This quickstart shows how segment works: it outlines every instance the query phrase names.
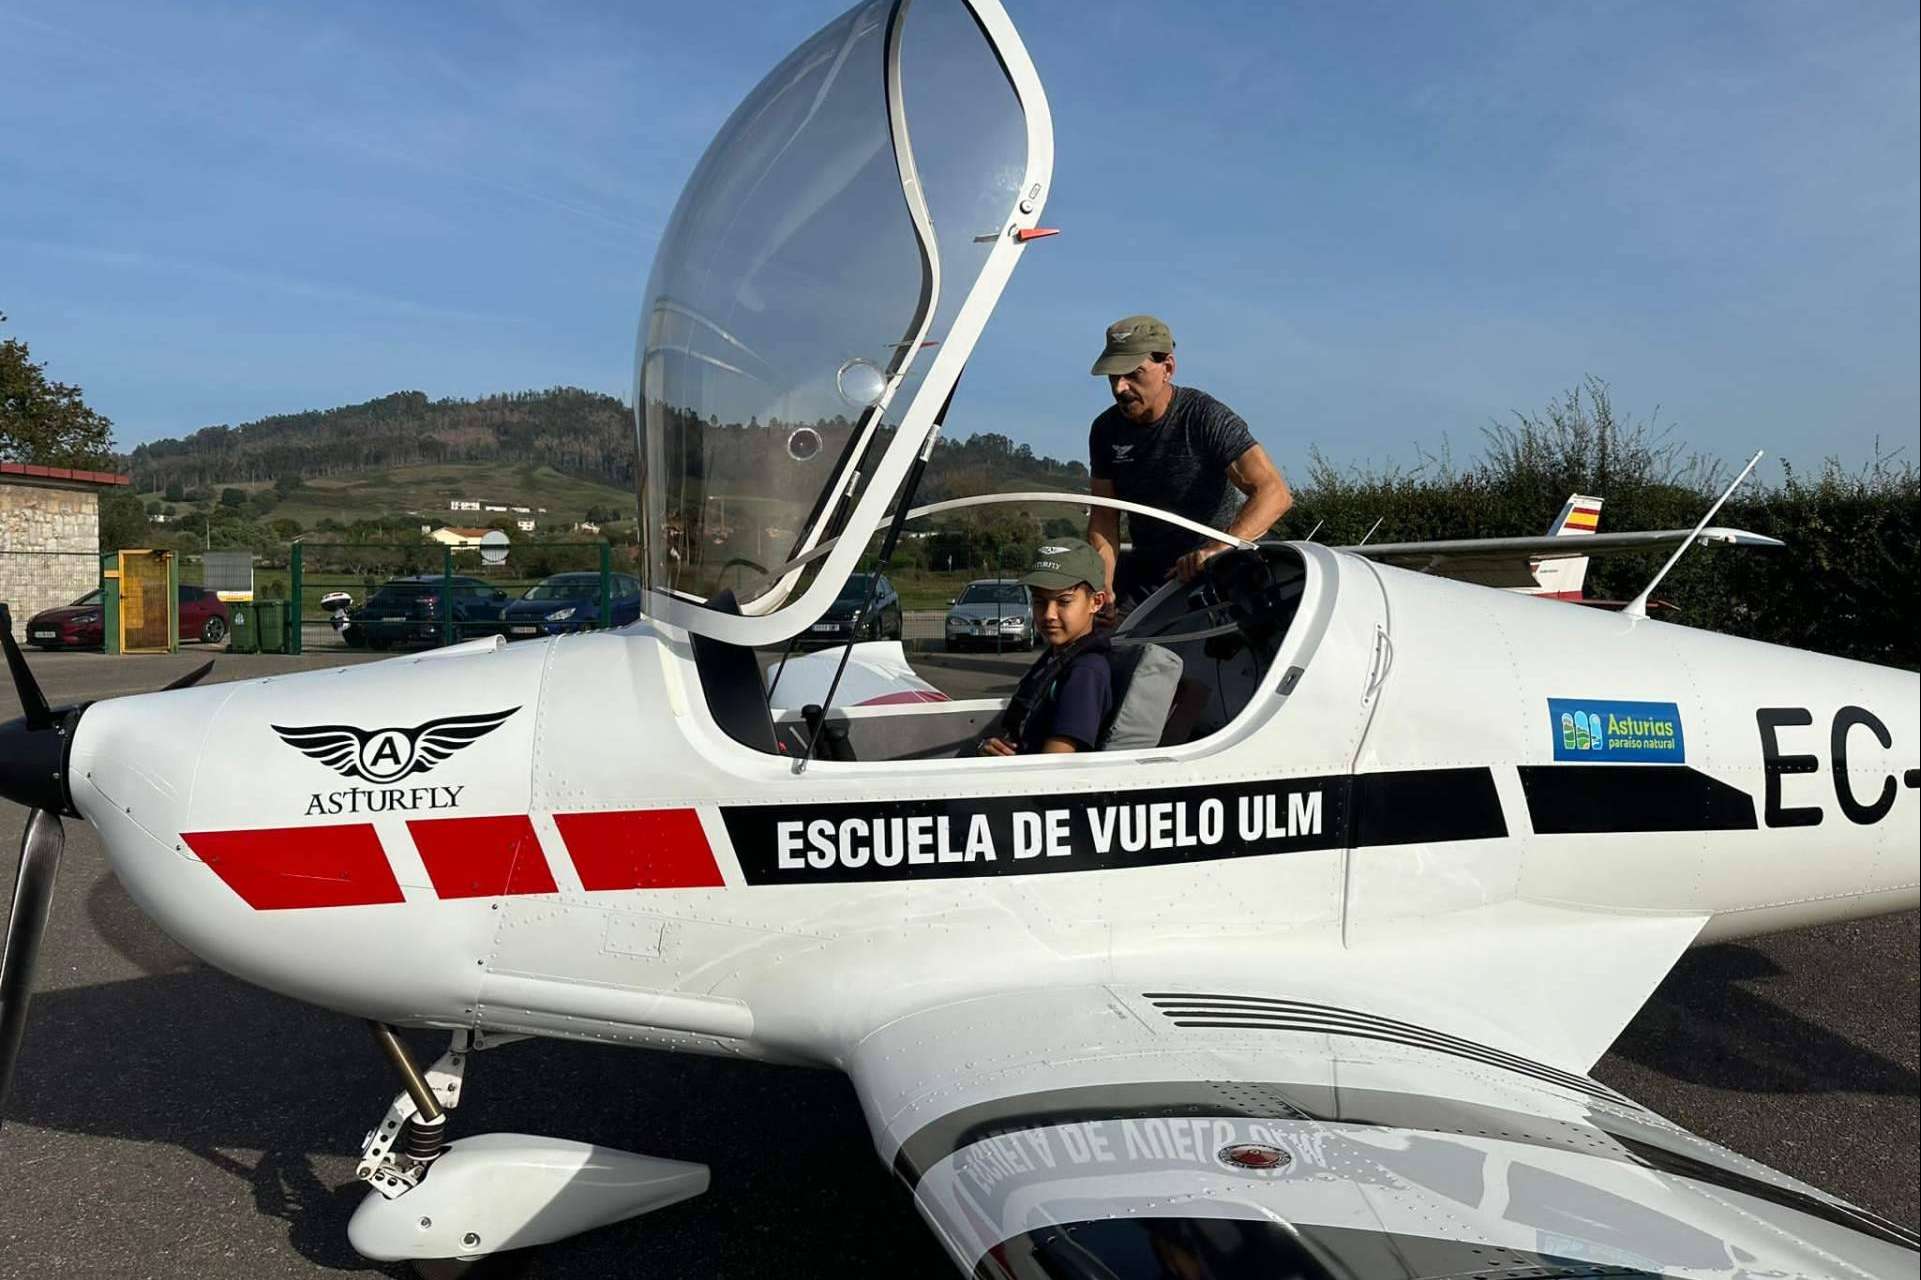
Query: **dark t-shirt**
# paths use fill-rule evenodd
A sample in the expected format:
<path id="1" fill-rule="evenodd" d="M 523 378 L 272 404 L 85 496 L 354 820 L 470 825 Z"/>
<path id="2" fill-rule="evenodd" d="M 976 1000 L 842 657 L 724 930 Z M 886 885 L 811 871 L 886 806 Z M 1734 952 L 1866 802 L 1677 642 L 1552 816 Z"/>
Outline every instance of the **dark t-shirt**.
<path id="1" fill-rule="evenodd" d="M 1091 476 L 1111 481 L 1119 498 L 1163 509 L 1224 531 L 1242 505 L 1240 495 L 1228 479 L 1227 468 L 1257 442 L 1244 421 L 1232 410 L 1203 391 L 1178 385 L 1167 411 L 1157 423 L 1145 426 L 1127 420 L 1116 405 L 1103 412 L 1091 423 L 1089 452 Z M 1129 516 L 1133 552 L 1122 561 L 1133 581 L 1148 589 L 1158 585 L 1181 556 L 1201 545 L 1206 539 L 1163 521 Z"/>
<path id="2" fill-rule="evenodd" d="M 1040 753 L 1049 738 L 1061 738 L 1073 741 L 1079 750 L 1094 750 L 1112 708 L 1112 675 L 1104 643 L 1084 648 L 1069 658 L 1063 670 L 1052 653 L 1043 654 L 1024 678 L 1014 697 L 1030 707 L 1020 727 L 1017 747 L 1021 754 Z"/>

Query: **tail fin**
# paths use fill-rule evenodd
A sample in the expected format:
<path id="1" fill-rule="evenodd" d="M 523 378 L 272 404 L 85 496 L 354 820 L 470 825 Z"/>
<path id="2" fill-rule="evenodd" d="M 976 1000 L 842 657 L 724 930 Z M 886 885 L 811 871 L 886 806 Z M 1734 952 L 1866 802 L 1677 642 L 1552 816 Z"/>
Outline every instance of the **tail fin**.
<path id="1" fill-rule="evenodd" d="M 1581 599 L 1589 560 L 1586 556 L 1541 560 L 1533 566 L 1538 587 L 1523 589 L 1524 593 L 1574 600 Z M 1568 537 L 1591 535 L 1597 531 L 1603 502 L 1602 498 L 1572 494 L 1547 531 L 1549 536 Z"/>

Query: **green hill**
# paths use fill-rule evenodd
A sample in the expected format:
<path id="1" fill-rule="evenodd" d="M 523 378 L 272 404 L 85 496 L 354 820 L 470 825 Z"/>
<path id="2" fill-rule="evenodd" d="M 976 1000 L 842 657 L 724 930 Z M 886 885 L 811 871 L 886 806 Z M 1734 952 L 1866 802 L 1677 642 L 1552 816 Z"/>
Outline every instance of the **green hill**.
<path id="1" fill-rule="evenodd" d="M 502 517 L 500 512 L 451 511 L 449 503 L 457 499 L 530 507 L 543 528 L 565 529 L 593 508 L 614 509 L 627 519 L 634 518 L 634 491 L 562 473 L 547 465 L 474 462 L 396 467 L 336 474 L 307 481 L 271 506 L 272 519 L 292 519 L 309 529 L 328 517 L 344 525 L 415 513 L 423 523 L 481 525 Z M 252 496 L 273 494 L 273 484 L 258 481 L 215 485 L 214 492 L 233 486 Z M 142 500 L 165 500 L 162 491 L 141 493 Z"/>
<path id="2" fill-rule="evenodd" d="M 270 515 L 309 527 L 325 517 L 344 523 L 412 513 L 424 521 L 483 524 L 499 513 L 449 510 L 453 500 L 548 508 L 541 526 L 563 528 L 593 507 L 634 514 L 635 448 L 631 410 L 616 398 L 572 387 L 432 401 L 419 391 L 403 391 L 358 405 L 268 417 L 236 427 L 222 425 L 137 446 L 127 460 L 142 500 L 210 503 L 228 488 L 264 497 L 279 485 L 281 495 Z M 984 432 L 959 440 L 943 436 L 916 498 L 922 502 L 969 493 L 1021 490 L 1085 491 L 1088 476 L 1083 463 L 1041 456 L 998 433 Z"/>

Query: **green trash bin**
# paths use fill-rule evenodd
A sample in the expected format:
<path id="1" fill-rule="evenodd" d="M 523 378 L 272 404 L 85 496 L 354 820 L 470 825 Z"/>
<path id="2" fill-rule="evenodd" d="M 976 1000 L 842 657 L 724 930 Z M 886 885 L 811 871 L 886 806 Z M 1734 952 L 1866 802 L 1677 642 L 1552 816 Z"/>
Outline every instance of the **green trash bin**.
<path id="1" fill-rule="evenodd" d="M 259 639 L 257 619 L 257 606 L 255 602 L 243 601 L 231 604 L 229 610 L 229 635 L 228 650 L 232 653 L 259 653 Z"/>
<path id="2" fill-rule="evenodd" d="M 286 601 L 272 600 L 262 600 L 254 602 L 255 624 L 258 637 L 258 651 L 262 653 L 285 653 L 287 649 L 287 622 L 288 606 Z"/>

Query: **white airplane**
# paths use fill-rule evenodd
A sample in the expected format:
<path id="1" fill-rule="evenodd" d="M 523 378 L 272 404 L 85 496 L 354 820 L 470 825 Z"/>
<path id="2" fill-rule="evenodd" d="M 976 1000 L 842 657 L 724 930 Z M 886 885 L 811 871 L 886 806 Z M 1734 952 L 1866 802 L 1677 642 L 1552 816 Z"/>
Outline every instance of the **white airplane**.
<path id="1" fill-rule="evenodd" d="M 877 540 L 883 564 L 963 364 L 1037 224 L 1052 175 L 1052 128 L 1038 76 L 998 0 L 875 0 L 839 17 L 782 62 L 729 119 L 691 178 L 659 248 L 636 351 L 648 614 L 634 627 L 509 647 L 490 639 L 368 665 L 49 709 L 8 635 L 24 716 L 0 727 L 0 793 L 31 807 L 0 983 L 0 1075 L 15 1055 L 66 815 L 92 822 L 125 889 L 174 939 L 243 980 L 374 1022 L 401 1089 L 368 1134 L 351 1241 L 368 1258 L 430 1262 L 541 1244 L 701 1192 L 706 1168 L 533 1134 L 447 1135 L 472 1053 L 532 1035 L 816 1065 L 851 1075 L 874 1138 L 962 1273 L 988 1277 L 1915 1276 L 1916 1233 L 1684 1131 L 1586 1074 L 1686 947 L 1917 905 L 1917 676 L 1612 613 L 1565 608 L 1306 542 L 1224 552 L 1193 590 L 1168 586 L 1117 634 L 1122 702 L 1104 751 L 1052 756 L 956 757 L 1003 709 L 997 700 L 908 701 L 771 711 L 760 659 L 818 619 Z M 392 1027 L 439 1028 L 450 1049 L 422 1072 Z M 1434 543 L 1406 553 L 1438 563 L 1474 550 Z"/>

